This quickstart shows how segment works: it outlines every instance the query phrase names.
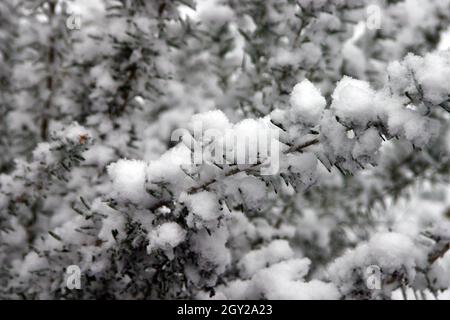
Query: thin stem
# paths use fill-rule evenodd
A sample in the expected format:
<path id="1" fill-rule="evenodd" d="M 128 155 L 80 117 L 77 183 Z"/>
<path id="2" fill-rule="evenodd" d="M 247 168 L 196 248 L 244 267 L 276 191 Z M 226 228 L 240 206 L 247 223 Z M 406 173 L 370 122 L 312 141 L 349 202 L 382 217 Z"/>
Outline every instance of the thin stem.
<path id="1" fill-rule="evenodd" d="M 308 141 L 302 144 L 297 146 L 293 146 L 282 153 L 287 154 L 299 152 L 308 147 L 316 144 L 320 142 L 318 138 Z M 241 169 L 238 167 L 236 167 L 224 174 L 224 178 L 232 176 L 242 172 L 246 172 L 251 171 L 258 168 L 262 163 L 257 163 L 247 168 Z M 208 187 L 217 182 L 217 178 L 215 178 L 199 186 L 190 188 L 187 194 L 194 194 L 207 189 Z"/>

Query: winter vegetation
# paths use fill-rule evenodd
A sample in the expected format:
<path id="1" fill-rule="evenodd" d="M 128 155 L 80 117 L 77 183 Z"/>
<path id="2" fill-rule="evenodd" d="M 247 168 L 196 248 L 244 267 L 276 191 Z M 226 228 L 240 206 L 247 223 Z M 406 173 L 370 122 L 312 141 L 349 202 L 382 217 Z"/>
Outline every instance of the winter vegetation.
<path id="1" fill-rule="evenodd" d="M 450 299 L 450 45 L 450 0 L 72 0 L 0 1 L 0 299 Z"/>

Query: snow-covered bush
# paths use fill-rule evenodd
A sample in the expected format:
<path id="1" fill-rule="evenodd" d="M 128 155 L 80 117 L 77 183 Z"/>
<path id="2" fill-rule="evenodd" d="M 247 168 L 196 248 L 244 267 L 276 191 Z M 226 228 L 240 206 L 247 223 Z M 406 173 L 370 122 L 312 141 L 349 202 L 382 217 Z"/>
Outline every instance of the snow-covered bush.
<path id="1" fill-rule="evenodd" d="M 441 50 L 441 38 L 449 24 L 450 1 L 435 0 L 423 5 L 416 1 L 292 0 L 166 0 L 144 1 L 112 0 L 44 0 L 37 4 L 16 0 L 3 0 L 0 9 L 0 298 L 25 299 L 362 299 L 449 298 L 450 294 L 450 123 L 450 50 Z M 380 18 L 378 29 L 366 21 L 375 7 Z M 70 270 L 79 270 L 80 287 L 70 286 L 74 275 Z"/>

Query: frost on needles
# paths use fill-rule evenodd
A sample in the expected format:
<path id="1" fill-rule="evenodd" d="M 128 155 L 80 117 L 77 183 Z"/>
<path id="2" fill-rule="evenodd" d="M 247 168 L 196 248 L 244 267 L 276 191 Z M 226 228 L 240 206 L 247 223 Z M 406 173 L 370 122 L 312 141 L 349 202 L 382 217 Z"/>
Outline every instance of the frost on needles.
<path id="1" fill-rule="evenodd" d="M 376 166 L 379 150 L 385 140 L 396 139 L 408 141 L 416 148 L 422 148 L 439 134 L 440 125 L 438 121 L 430 117 L 428 107 L 439 108 L 450 88 L 444 86 L 440 89 L 432 85 L 436 80 L 423 65 L 426 61 L 435 60 L 441 63 L 441 72 L 436 73 L 438 78 L 450 72 L 450 53 L 444 52 L 423 57 L 409 57 L 403 61 L 389 66 L 390 78 L 385 88 L 374 91 L 367 82 L 346 77 L 337 83 L 329 107 L 325 107 L 325 100 L 317 89 L 307 80 L 297 84 L 291 94 L 290 107 L 284 110 L 274 110 L 267 118 L 247 119 L 233 126 L 220 111 L 209 112 L 196 118 L 205 122 L 203 127 L 217 126 L 224 136 L 240 130 L 243 122 L 246 128 L 251 128 L 259 122 L 270 122 L 275 130 L 280 130 L 280 170 L 277 176 L 260 176 L 255 168 L 230 163 L 223 168 L 214 163 L 213 155 L 205 154 L 204 165 L 191 165 L 191 148 L 182 142 L 158 159 L 147 164 L 133 160 L 121 160 L 108 168 L 113 182 L 111 200 L 117 209 L 135 208 L 150 209 L 154 215 L 150 241 L 149 247 L 159 246 L 160 240 L 152 235 L 170 226 L 164 246 L 160 252 L 171 262 L 178 259 L 186 262 L 188 282 L 197 287 L 214 287 L 230 265 L 233 252 L 227 245 L 233 229 L 247 229 L 249 222 L 238 210 L 242 208 L 261 213 L 269 193 L 289 189 L 297 193 L 313 187 L 318 178 L 317 167 L 322 166 L 330 170 L 335 166 L 343 175 L 351 175 L 369 166 Z M 336 275 L 330 278 L 335 282 L 307 282 L 297 278 L 308 272 L 309 260 L 295 260 L 287 242 L 284 257 L 281 248 L 272 249 L 277 239 L 266 247 L 248 252 L 236 266 L 241 279 L 215 289 L 224 298 L 274 299 L 287 298 L 335 298 L 352 294 L 356 297 L 373 297 L 371 290 L 352 287 L 356 275 L 349 276 L 348 283 L 355 292 L 337 291 L 343 280 Z M 385 269 L 393 277 L 390 291 L 405 283 L 414 283 L 408 277 L 420 270 L 427 270 L 427 257 L 435 248 L 430 243 L 419 250 L 413 244 L 414 239 L 393 233 L 385 236 L 375 236 L 377 245 L 390 251 L 390 239 L 397 239 L 400 253 L 392 254 L 398 262 L 392 261 L 394 270 Z M 382 248 L 379 255 L 366 245 L 356 248 L 363 254 L 370 254 L 372 261 L 362 260 L 350 270 L 357 270 L 364 281 L 364 269 L 372 264 L 383 267 L 384 253 Z M 343 273 L 347 266 L 338 267 L 346 256 L 331 265 L 332 275 Z M 246 270 L 254 263 L 269 268 L 249 274 Z M 418 106 L 413 105 L 410 96 L 423 95 Z M 286 274 L 286 280 L 271 279 L 275 274 Z M 260 255 L 266 250 L 273 250 L 273 254 Z M 260 287 L 277 283 L 276 287 Z M 170 246 L 174 253 L 166 252 Z M 208 141 L 209 146 L 218 141 Z M 413 262 L 415 254 L 419 262 Z M 388 294 L 376 291 L 377 295 Z M 282 256 L 270 258 L 278 253 Z M 186 260 L 189 255 L 196 258 Z"/>
<path id="2" fill-rule="evenodd" d="M 448 181 L 450 176 L 450 50 L 437 50 L 440 32 L 450 23 L 450 0 L 375 1 L 383 16 L 383 29 L 355 33 L 355 27 L 366 19 L 366 1 L 288 0 L 140 1 L 82 1 L 83 26 L 77 31 L 64 29 L 68 15 L 82 9 L 62 0 L 46 0 L 36 7 L 13 0 L 0 2 L 0 292 L 0 298 L 21 299 L 343 299 L 450 298 L 450 234 Z M 81 290 L 67 288 L 68 266 L 77 266 L 81 272 Z M 241 162 L 241 146 L 225 142 L 249 140 L 254 152 Z M 270 146 L 258 142 L 268 138 Z M 426 192 L 414 191 L 421 185 Z"/>

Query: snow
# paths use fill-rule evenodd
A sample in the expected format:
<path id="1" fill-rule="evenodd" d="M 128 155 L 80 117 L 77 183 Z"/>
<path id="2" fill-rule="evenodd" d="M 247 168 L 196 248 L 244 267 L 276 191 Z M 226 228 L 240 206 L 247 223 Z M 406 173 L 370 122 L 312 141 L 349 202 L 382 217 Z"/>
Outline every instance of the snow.
<path id="1" fill-rule="evenodd" d="M 104 215 L 104 217 L 101 222 L 102 224 L 98 234 L 98 238 L 102 240 L 105 247 L 113 247 L 116 243 L 116 241 L 119 241 L 125 238 L 126 233 L 125 229 L 126 221 L 125 216 L 121 213 L 109 207 L 98 199 L 96 199 L 92 205 L 92 210 L 93 210 Z M 113 232 L 117 233 L 114 238 Z"/>
<path id="2" fill-rule="evenodd" d="M 415 145 L 420 147 L 423 146 L 439 134 L 440 124 L 435 120 L 422 117 L 414 111 L 405 109 L 390 110 L 388 124 L 389 132 L 394 135 L 400 135 L 404 136 Z"/>
<path id="3" fill-rule="evenodd" d="M 3 0 L 0 5 L 8 13 L 0 23 L 1 94 L 0 145 L 0 179 L 0 296 L 13 299 L 79 298 L 154 299 L 402 299 L 405 288 L 407 298 L 449 298 L 450 274 L 450 210 L 447 164 L 450 156 L 450 100 L 450 52 L 441 50 L 447 44 L 443 35 L 450 21 L 450 0 L 416 0 L 376 1 L 382 15 L 381 30 L 370 30 L 367 7 L 358 0 L 269 0 L 93 1 L 82 0 L 68 4 L 68 10 L 82 16 L 82 29 L 63 32 L 56 27 L 66 22 L 62 6 L 55 13 L 12 5 L 17 0 Z M 64 286 L 66 267 L 74 264 L 80 267 L 89 290 L 71 291 Z M 41 50 L 55 46 L 57 52 L 53 64 Z M 371 289 L 368 282 L 372 276 L 379 276 L 381 289 Z M 375 266 L 379 272 L 368 273 Z"/>
<path id="4" fill-rule="evenodd" d="M 441 300 L 450 300 L 450 289 L 448 289 L 444 291 L 439 293 L 438 295 L 438 299 Z"/>
<path id="5" fill-rule="evenodd" d="M 242 193 L 244 201 L 249 208 L 259 208 L 260 203 L 266 198 L 267 194 L 267 189 L 265 183 L 259 179 L 252 177 L 248 177 L 241 180 L 239 187 L 239 189 Z"/>
<path id="6" fill-rule="evenodd" d="M 227 130 L 231 128 L 231 124 L 229 120 L 225 114 L 220 110 L 212 110 L 210 111 L 194 115 L 189 122 L 188 126 L 195 136 L 198 134 L 202 135 L 209 130 L 216 130 L 223 134 Z"/>
<path id="7" fill-rule="evenodd" d="M 19 246 L 24 242 L 27 240 L 27 234 L 25 228 L 19 223 L 17 218 L 14 218 L 11 224 L 12 230 L 4 231 L 0 231 L 0 236 L 1 242 L 10 246 Z M 1 199 L 0 201 L 0 209 L 1 207 Z"/>
<path id="8" fill-rule="evenodd" d="M 219 203 L 217 197 L 214 193 L 205 191 L 190 195 L 182 195 L 180 199 L 189 209 L 189 214 L 187 220 L 188 225 L 192 228 L 200 228 L 203 226 L 211 227 L 217 225 L 217 220 L 221 214 L 219 207 Z"/>
<path id="9" fill-rule="evenodd" d="M 450 269 L 450 253 L 446 253 L 444 256 L 433 264 L 429 273 L 429 277 L 433 283 L 434 288 L 441 289 L 439 290 L 444 290 L 450 287 L 450 273 L 448 272 Z"/>
<path id="10" fill-rule="evenodd" d="M 366 26 L 364 21 L 360 21 L 354 28 L 353 37 L 346 42 L 343 47 L 342 52 L 343 57 L 345 61 L 346 72 L 353 76 L 353 75 L 360 79 L 364 79 L 364 74 L 367 70 L 367 66 L 368 62 L 364 53 L 362 49 L 359 47 L 357 42 L 364 36 Z"/>
<path id="11" fill-rule="evenodd" d="M 370 84 L 364 81 L 354 79 L 346 76 L 341 80 L 338 83 L 332 95 L 333 101 L 331 108 L 339 118 L 341 120 L 348 124 L 354 124 L 364 126 L 370 121 L 376 120 L 376 112 L 374 104 L 373 106 L 375 92 L 370 86 Z"/>
<path id="12" fill-rule="evenodd" d="M 93 79 L 98 87 L 105 89 L 111 92 L 113 92 L 117 89 L 117 85 L 116 83 L 109 72 L 108 69 L 101 65 L 98 65 L 91 69 L 90 74 Z"/>
<path id="13" fill-rule="evenodd" d="M 428 54 L 423 57 L 417 57 L 410 54 L 405 59 L 404 63 L 414 70 L 414 74 L 418 82 L 422 87 L 425 94 L 425 98 L 434 104 L 438 104 L 446 100 L 448 96 L 448 79 L 450 79 L 450 52 L 446 51 L 434 54 Z"/>
<path id="14" fill-rule="evenodd" d="M 275 240 L 266 246 L 260 249 L 251 251 L 244 256 L 240 261 L 238 265 L 241 271 L 241 275 L 245 278 L 251 277 L 257 272 L 262 269 L 280 261 L 287 260 L 293 257 L 294 253 L 286 240 Z"/>
<path id="15" fill-rule="evenodd" d="M 301 7 L 304 8 L 312 7 L 315 8 L 320 8 L 325 5 L 328 0 L 299 0 L 298 2 Z"/>
<path id="16" fill-rule="evenodd" d="M 209 233 L 204 229 L 194 234 L 190 240 L 191 248 L 193 251 L 199 254 L 199 262 L 198 260 L 199 270 L 212 271 L 212 278 L 204 279 L 197 281 L 206 281 L 207 284 L 212 285 L 216 283 L 217 278 L 217 274 L 223 274 L 231 262 L 231 254 L 226 245 L 229 234 L 227 228 L 218 228 Z"/>
<path id="17" fill-rule="evenodd" d="M 234 14 L 232 10 L 226 4 L 222 4 L 220 0 L 201 0 L 197 5 L 198 19 L 205 23 L 208 26 L 215 28 L 219 28 L 232 19 Z"/>
<path id="18" fill-rule="evenodd" d="M 178 195 L 182 191 L 186 190 L 187 186 L 192 185 L 192 178 L 186 175 L 182 169 L 184 167 L 188 167 L 192 164 L 191 157 L 191 150 L 184 145 L 178 143 L 178 145 L 164 153 L 157 159 L 149 162 L 147 170 L 147 175 L 149 188 L 157 188 L 160 183 L 169 183 L 173 189 L 174 193 Z"/>
<path id="19" fill-rule="evenodd" d="M 366 130 L 363 134 L 358 137 L 358 140 L 354 147 L 352 151 L 352 156 L 356 159 L 363 157 L 370 157 L 380 149 L 382 142 L 379 132 L 373 127 Z"/>
<path id="20" fill-rule="evenodd" d="M 295 85 L 291 93 L 290 100 L 294 117 L 300 121 L 309 124 L 316 124 L 319 120 L 324 109 L 326 105 L 326 100 L 321 94 L 319 90 L 308 80 L 303 80 L 300 84 Z"/>
<path id="21" fill-rule="evenodd" d="M 107 168 L 108 172 L 113 184 L 113 190 L 119 199 L 124 200 L 128 200 L 135 203 L 138 203 L 144 200 L 147 196 L 146 190 L 145 188 L 147 164 L 143 161 L 137 160 L 130 160 L 123 159 L 111 164 Z"/>
<path id="22" fill-rule="evenodd" d="M 43 257 L 40 257 L 36 252 L 32 251 L 31 252 L 27 254 L 22 262 L 19 266 L 17 266 L 18 273 L 22 280 L 26 279 L 26 278 L 30 277 L 32 272 L 44 269 L 48 267 L 49 265 L 47 259 Z"/>
<path id="23" fill-rule="evenodd" d="M 114 149 L 108 146 L 100 145 L 94 145 L 91 147 L 86 151 L 85 151 L 83 155 L 85 159 L 84 163 L 87 165 L 95 165 L 103 167 L 112 162 L 116 158 Z"/>
<path id="24" fill-rule="evenodd" d="M 441 51 L 449 50 L 450 48 L 450 28 L 448 28 L 445 32 L 441 34 L 442 36 L 440 40 L 440 42 L 438 46 L 438 50 Z"/>
<path id="25" fill-rule="evenodd" d="M 318 161 L 315 153 L 305 152 L 298 155 L 288 155 L 286 160 L 286 164 L 291 172 L 296 173 L 300 175 L 300 180 L 304 185 L 309 186 L 313 184 L 316 180 L 316 172 Z"/>
<path id="26" fill-rule="evenodd" d="M 187 232 L 178 224 L 174 222 L 167 222 L 160 225 L 154 230 L 151 231 L 148 236 L 149 240 L 149 244 L 147 247 L 147 252 L 150 254 L 158 249 L 162 249 L 171 258 L 173 258 L 173 254 L 172 249 L 177 246 L 185 240 Z"/>
<path id="27" fill-rule="evenodd" d="M 316 299 L 329 300 L 334 300 L 339 298 L 339 293 L 334 285 L 316 280 L 305 282 L 303 279 L 308 272 L 310 261 L 307 259 L 291 259 L 286 261 L 280 262 L 257 272 L 250 280 L 246 281 L 238 280 L 230 283 L 230 285 L 220 290 L 228 299 L 258 299 L 281 300 L 289 299 L 298 300 L 312 300 Z"/>
<path id="28" fill-rule="evenodd" d="M 273 58 L 272 56 L 269 62 L 269 64 L 274 68 L 281 67 L 285 67 L 287 66 L 292 68 L 294 67 L 298 67 L 298 66 L 301 61 L 301 56 L 297 53 L 292 50 L 293 49 L 280 47 L 277 50 Z"/>
<path id="29" fill-rule="evenodd" d="M 84 17 L 85 17 L 90 14 L 90 18 L 95 18 L 95 14 L 98 14 L 105 11 L 105 5 L 106 4 L 101 1 L 95 1 L 93 2 L 89 0 L 78 0 L 75 2 L 70 2 L 67 4 L 68 8 L 68 10 L 70 13 L 82 15 Z"/>
<path id="30" fill-rule="evenodd" d="M 33 159 L 40 162 L 41 163 L 47 164 L 51 164 L 55 162 L 55 159 L 51 152 L 51 147 L 50 143 L 42 142 L 44 143 L 39 143 L 33 152 Z"/>
<path id="31" fill-rule="evenodd" d="M 401 93 L 408 92 L 413 93 L 418 91 L 417 86 L 420 85 L 423 91 L 425 99 L 433 104 L 437 105 L 448 99 L 448 80 L 450 76 L 450 52 L 448 51 L 440 51 L 433 53 L 429 53 L 422 57 L 410 53 L 405 58 L 403 62 L 392 62 L 388 67 L 388 71 L 391 81 L 391 85 L 394 90 Z"/>
<path id="32" fill-rule="evenodd" d="M 355 285 L 358 281 L 358 275 L 363 275 L 363 282 L 364 290 L 369 290 L 365 284 L 367 275 L 366 272 L 369 267 L 375 266 L 379 267 L 382 271 L 384 278 L 397 273 L 403 274 L 409 283 L 413 283 L 416 273 L 416 268 L 420 268 L 425 262 L 426 257 L 423 256 L 423 251 L 409 237 L 402 234 L 392 232 L 375 234 L 369 242 L 358 245 L 355 249 L 349 251 L 334 261 L 329 268 L 328 272 L 331 280 L 338 286 L 340 291 L 344 294 L 348 294 L 352 290 L 356 290 Z"/>
<path id="33" fill-rule="evenodd" d="M 86 144 L 89 142 L 92 135 L 89 130 L 78 124 L 79 123 L 73 122 L 75 123 L 72 123 L 61 131 L 59 131 L 54 134 L 55 138 L 61 138 L 68 142 L 81 145 Z"/>

